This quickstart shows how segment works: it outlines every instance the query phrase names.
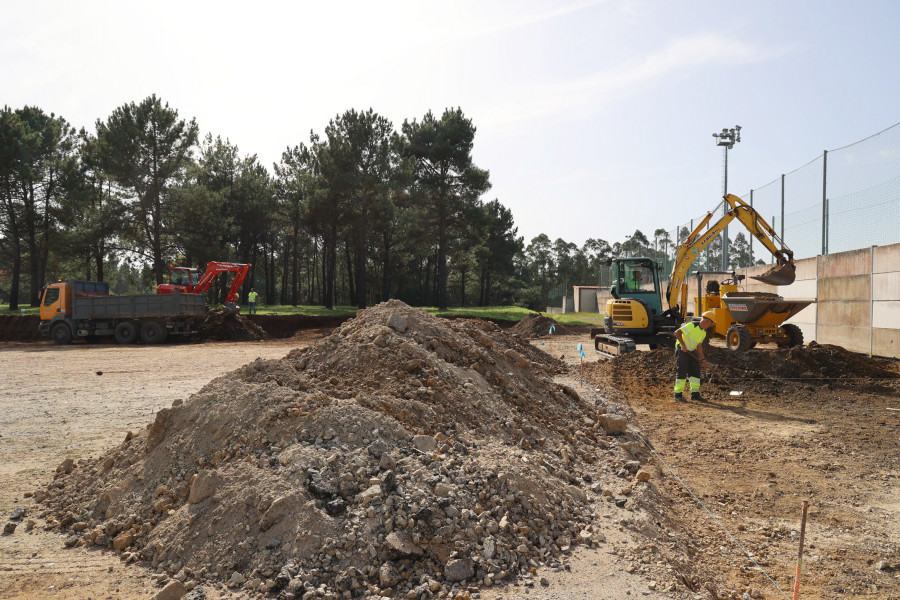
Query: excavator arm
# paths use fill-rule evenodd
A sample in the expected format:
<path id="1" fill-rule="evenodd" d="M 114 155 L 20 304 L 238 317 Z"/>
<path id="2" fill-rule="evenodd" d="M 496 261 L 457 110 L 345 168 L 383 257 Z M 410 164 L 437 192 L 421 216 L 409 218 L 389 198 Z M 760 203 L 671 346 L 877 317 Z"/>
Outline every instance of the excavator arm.
<path id="1" fill-rule="evenodd" d="M 744 225 L 746 229 L 770 251 L 776 260 L 776 265 L 764 274 L 753 278 L 772 285 L 790 285 L 795 279 L 795 268 L 793 254 L 758 212 L 738 197 L 728 193 L 723 199 L 731 208 L 719 221 L 704 231 L 714 214 L 709 212 L 677 249 L 675 263 L 668 283 L 667 296 L 670 309 L 677 307 L 677 312 L 683 316 L 684 310 L 684 301 L 678 301 L 684 295 L 683 286 L 691 266 L 699 255 L 722 231 L 728 224 L 736 218 Z"/>
<path id="2" fill-rule="evenodd" d="M 219 274 L 234 271 L 235 275 L 225 300 L 226 303 L 234 302 L 237 297 L 238 292 L 246 277 L 249 271 L 250 265 L 244 264 L 221 262 L 209 262 L 199 281 L 191 290 L 195 293 L 204 293 L 208 289 Z"/>

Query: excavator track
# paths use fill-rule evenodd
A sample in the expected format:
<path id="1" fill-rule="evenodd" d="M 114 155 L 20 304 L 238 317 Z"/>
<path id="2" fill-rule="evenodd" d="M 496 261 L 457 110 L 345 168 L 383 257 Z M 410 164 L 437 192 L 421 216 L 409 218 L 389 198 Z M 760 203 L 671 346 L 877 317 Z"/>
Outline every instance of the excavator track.
<path id="1" fill-rule="evenodd" d="M 594 337 L 595 349 L 602 354 L 613 357 L 636 351 L 636 346 L 635 342 L 631 337 L 608 334 L 603 334 L 598 334 Z"/>

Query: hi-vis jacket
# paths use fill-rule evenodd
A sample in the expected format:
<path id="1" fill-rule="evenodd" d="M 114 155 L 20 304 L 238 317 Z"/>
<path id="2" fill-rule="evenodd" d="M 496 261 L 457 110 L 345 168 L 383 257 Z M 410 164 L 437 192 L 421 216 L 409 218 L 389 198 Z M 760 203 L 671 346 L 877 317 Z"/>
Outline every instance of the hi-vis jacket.
<path id="1" fill-rule="evenodd" d="M 703 342 L 706 337 L 706 332 L 699 325 L 689 322 L 679 328 L 686 347 L 685 349 L 689 352 L 695 351 L 699 345 Z M 676 341 L 676 346 L 680 348 L 682 343 Z"/>

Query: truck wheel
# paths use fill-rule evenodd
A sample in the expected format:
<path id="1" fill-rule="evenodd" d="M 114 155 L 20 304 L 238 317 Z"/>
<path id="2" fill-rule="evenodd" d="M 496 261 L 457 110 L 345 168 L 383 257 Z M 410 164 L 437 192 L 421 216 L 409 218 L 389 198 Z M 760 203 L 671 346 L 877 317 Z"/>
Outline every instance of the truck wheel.
<path id="1" fill-rule="evenodd" d="M 51 337 L 56 345 L 66 345 L 70 343 L 72 338 L 71 328 L 66 323 L 56 323 L 51 330 Z"/>
<path id="2" fill-rule="evenodd" d="M 730 351 L 743 352 L 751 349 L 751 336 L 747 327 L 741 324 L 736 323 L 730 326 L 726 334 L 726 345 Z"/>
<path id="3" fill-rule="evenodd" d="M 802 346 L 804 339 L 802 331 L 796 324 L 784 324 L 782 327 L 788 339 L 785 343 L 778 343 L 779 347 L 786 347 L 788 348 L 798 346 Z"/>
<path id="4" fill-rule="evenodd" d="M 156 321 L 149 321 L 142 324 L 140 332 L 141 341 L 147 344 L 154 344 L 163 342 L 167 336 L 167 330 L 162 324 Z"/>
<path id="5" fill-rule="evenodd" d="M 135 324 L 129 321 L 125 321 L 118 324 L 115 329 L 114 335 L 117 342 L 123 344 L 134 343 L 138 336 L 137 328 Z"/>

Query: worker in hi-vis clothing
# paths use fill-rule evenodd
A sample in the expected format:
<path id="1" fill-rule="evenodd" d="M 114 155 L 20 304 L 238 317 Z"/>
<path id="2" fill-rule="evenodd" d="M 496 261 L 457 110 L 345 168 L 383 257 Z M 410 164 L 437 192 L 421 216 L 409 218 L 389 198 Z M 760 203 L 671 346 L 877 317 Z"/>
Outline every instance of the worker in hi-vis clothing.
<path id="1" fill-rule="evenodd" d="M 674 399 L 678 402 L 684 402 L 683 392 L 685 387 L 686 381 L 690 381 L 691 400 L 706 401 L 700 394 L 700 367 L 707 364 L 703 351 L 703 342 L 707 335 L 707 330 L 715 326 L 714 318 L 714 312 L 710 310 L 703 313 L 700 323 L 687 322 L 675 331 L 676 343 L 676 376 L 674 390 Z"/>
<path id="2" fill-rule="evenodd" d="M 248 295 L 249 309 L 249 313 L 252 314 L 256 312 L 256 304 L 258 297 L 258 295 L 252 287 Z"/>
<path id="3" fill-rule="evenodd" d="M 641 291 L 642 285 L 642 274 L 638 271 L 634 271 L 632 274 L 632 291 Z"/>

